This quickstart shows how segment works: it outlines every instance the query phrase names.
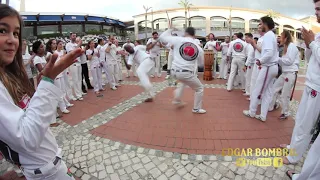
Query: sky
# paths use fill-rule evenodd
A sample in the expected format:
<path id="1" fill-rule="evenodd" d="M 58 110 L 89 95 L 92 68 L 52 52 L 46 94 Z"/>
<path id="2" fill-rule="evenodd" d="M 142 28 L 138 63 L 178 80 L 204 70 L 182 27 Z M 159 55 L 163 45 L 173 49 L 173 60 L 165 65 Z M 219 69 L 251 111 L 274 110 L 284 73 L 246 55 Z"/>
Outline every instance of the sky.
<path id="1" fill-rule="evenodd" d="M 178 2 L 181 0 L 25 0 L 26 4 L 26 11 L 33 12 L 52 12 L 73 13 L 73 12 L 103 15 L 113 17 L 123 21 L 132 20 L 132 16 L 144 13 L 143 5 L 153 8 L 153 11 L 170 8 L 179 8 Z M 310 15 L 314 15 L 314 5 L 312 0 L 188 0 L 195 6 L 228 6 L 261 10 L 266 10 L 271 9 L 284 15 L 299 19 Z M 10 5 L 18 10 L 20 9 L 20 0 L 10 0 Z"/>

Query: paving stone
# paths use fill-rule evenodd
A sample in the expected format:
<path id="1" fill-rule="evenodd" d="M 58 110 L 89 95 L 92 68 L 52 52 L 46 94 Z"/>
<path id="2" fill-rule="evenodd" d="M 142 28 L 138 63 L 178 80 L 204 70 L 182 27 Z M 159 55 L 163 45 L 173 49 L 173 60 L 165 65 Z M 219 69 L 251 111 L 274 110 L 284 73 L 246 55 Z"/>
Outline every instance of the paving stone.
<path id="1" fill-rule="evenodd" d="M 119 175 L 121 176 L 127 173 L 125 171 L 124 169 L 119 169 L 118 172 Z M 107 171 L 108 173 L 108 169 L 106 167 Z"/>
<path id="2" fill-rule="evenodd" d="M 249 166 L 248 170 L 254 173 L 257 171 L 257 167 L 255 166 Z"/>
<path id="3" fill-rule="evenodd" d="M 243 180 L 242 176 L 238 175 L 235 177 L 235 180 Z"/>
<path id="4" fill-rule="evenodd" d="M 194 167 L 194 165 L 193 164 L 189 164 L 185 167 L 188 172 L 190 172 Z"/>
<path id="5" fill-rule="evenodd" d="M 240 175 L 244 175 L 246 171 L 244 170 L 246 169 L 240 168 L 239 167 L 236 173 Z"/>
<path id="6" fill-rule="evenodd" d="M 270 178 L 273 176 L 273 171 L 272 167 L 268 167 L 265 173 L 265 177 L 266 176 Z"/>
<path id="7" fill-rule="evenodd" d="M 262 175 L 257 173 L 255 176 L 255 179 L 259 180 L 263 180 L 264 179 L 264 175 L 263 177 Z"/>
<path id="8" fill-rule="evenodd" d="M 145 176 L 149 174 L 148 173 L 145 169 L 139 169 L 138 172 L 143 178 Z"/>
<path id="9" fill-rule="evenodd" d="M 210 177 L 205 173 L 201 173 L 197 178 L 197 180 L 206 180 Z"/>
<path id="10" fill-rule="evenodd" d="M 85 173 L 81 170 L 77 170 L 75 174 L 76 177 L 80 177 Z"/>
<path id="11" fill-rule="evenodd" d="M 166 176 L 169 177 L 173 176 L 175 172 L 175 170 L 173 169 L 168 169 L 165 173 Z"/>
<path id="12" fill-rule="evenodd" d="M 177 173 L 181 176 L 185 175 L 188 171 L 184 168 L 182 168 L 178 170 Z"/>
<path id="13" fill-rule="evenodd" d="M 96 165 L 97 171 L 101 171 L 106 169 L 105 168 L 103 164 L 98 164 Z"/>
<path id="14" fill-rule="evenodd" d="M 158 180 L 168 180 L 168 179 L 163 173 L 161 176 L 156 179 Z"/>
<path id="15" fill-rule="evenodd" d="M 114 170 L 112 166 L 106 166 L 106 170 L 108 174 L 110 174 L 114 173 Z"/>
<path id="16" fill-rule="evenodd" d="M 150 162 L 151 162 L 150 158 L 146 156 L 144 157 L 140 160 L 144 163 L 142 164 L 146 164 Z"/>
<path id="17" fill-rule="evenodd" d="M 169 179 L 172 180 L 181 180 L 182 178 L 178 175 L 177 174 L 173 176 Z"/>
<path id="18" fill-rule="evenodd" d="M 140 162 L 140 159 L 137 157 L 136 157 L 132 159 L 132 162 L 135 164 Z"/>
<path id="19" fill-rule="evenodd" d="M 115 174 L 111 174 L 110 177 L 112 180 L 120 180 L 119 176 L 117 175 L 119 174 L 113 173 Z"/>
<path id="20" fill-rule="evenodd" d="M 161 175 L 161 171 L 157 168 L 153 168 L 155 169 L 150 170 L 150 174 L 151 174 L 153 178 L 156 178 L 160 176 Z"/>
<path id="21" fill-rule="evenodd" d="M 208 175 L 213 176 L 213 175 L 215 172 L 215 170 L 213 168 L 209 167 L 207 167 L 206 171 L 205 171 Z"/>
<path id="22" fill-rule="evenodd" d="M 138 174 L 135 172 L 131 174 L 130 175 L 133 180 L 138 180 L 140 178 Z"/>
<path id="23" fill-rule="evenodd" d="M 216 169 L 217 168 L 219 164 L 217 162 L 213 162 L 210 166 L 214 169 Z"/>
<path id="24" fill-rule="evenodd" d="M 263 174 L 265 173 L 265 170 L 261 168 L 258 168 L 257 172 L 262 175 Z"/>
<path id="25" fill-rule="evenodd" d="M 224 175 L 228 172 L 228 168 L 223 165 L 220 165 L 218 171 L 223 175 Z"/>
<path id="26" fill-rule="evenodd" d="M 126 167 L 131 165 L 132 164 L 130 160 L 125 161 L 121 162 L 122 167 Z"/>
<path id="27" fill-rule="evenodd" d="M 247 171 L 245 175 L 245 178 L 249 180 L 254 179 L 255 175 L 255 174 L 249 171 Z"/>
<path id="28" fill-rule="evenodd" d="M 101 170 L 98 174 L 98 178 L 101 179 L 106 179 L 107 175 L 107 173 L 104 169 L 102 172 Z"/>
<path id="29" fill-rule="evenodd" d="M 85 174 L 80 178 L 83 180 L 88 180 L 92 177 L 90 176 L 86 174 Z"/>
<path id="30" fill-rule="evenodd" d="M 143 166 L 141 163 L 139 163 L 132 166 L 132 167 L 135 171 L 144 167 Z"/>
<path id="31" fill-rule="evenodd" d="M 167 170 L 168 166 L 164 163 L 161 164 L 157 167 L 163 172 L 165 172 Z"/>
<path id="32" fill-rule="evenodd" d="M 129 165 L 126 169 L 125 167 L 125 171 L 129 174 L 130 174 L 134 171 L 133 170 Z"/>
<path id="33" fill-rule="evenodd" d="M 233 172 L 229 170 L 226 175 L 226 177 L 230 179 L 234 179 L 235 177 L 235 176 L 234 172 Z"/>
<path id="34" fill-rule="evenodd" d="M 119 160 L 118 156 L 114 156 L 116 157 L 112 157 L 111 160 L 112 164 L 118 163 L 119 161 Z"/>
<path id="35" fill-rule="evenodd" d="M 216 172 L 213 177 L 215 180 L 219 180 L 222 176 L 222 174 L 218 172 Z"/>
<path id="36" fill-rule="evenodd" d="M 196 177 L 195 177 L 189 173 L 188 173 L 182 177 L 186 180 L 196 180 Z"/>
<path id="37" fill-rule="evenodd" d="M 124 154 L 120 156 L 120 160 L 123 161 L 125 161 L 129 159 L 128 155 L 126 154 Z"/>
<path id="38" fill-rule="evenodd" d="M 144 165 L 145 169 L 148 171 L 156 167 L 152 162 L 147 163 L 149 164 Z"/>

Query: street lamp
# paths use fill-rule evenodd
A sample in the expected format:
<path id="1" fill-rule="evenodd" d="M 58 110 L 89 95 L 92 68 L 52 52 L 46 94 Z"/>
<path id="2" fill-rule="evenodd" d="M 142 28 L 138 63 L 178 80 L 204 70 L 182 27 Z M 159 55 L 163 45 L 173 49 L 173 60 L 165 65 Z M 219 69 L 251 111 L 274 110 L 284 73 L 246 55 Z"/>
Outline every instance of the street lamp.
<path id="1" fill-rule="evenodd" d="M 147 42 L 147 14 L 148 12 L 152 7 L 143 6 L 143 7 L 145 10 L 145 45 Z"/>

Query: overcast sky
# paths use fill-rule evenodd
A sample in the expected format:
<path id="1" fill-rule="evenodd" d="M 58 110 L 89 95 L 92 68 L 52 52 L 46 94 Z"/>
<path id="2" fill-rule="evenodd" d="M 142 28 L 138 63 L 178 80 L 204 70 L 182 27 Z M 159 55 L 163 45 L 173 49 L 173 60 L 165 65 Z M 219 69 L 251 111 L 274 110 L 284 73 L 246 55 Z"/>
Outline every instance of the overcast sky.
<path id="1" fill-rule="evenodd" d="M 132 16 L 143 13 L 144 12 L 143 5 L 153 7 L 153 11 L 169 8 L 176 8 L 180 7 L 177 3 L 181 0 L 26 0 L 26 11 L 37 12 L 72 12 L 91 13 L 105 15 L 114 17 L 124 21 L 127 20 L 132 20 Z M 282 14 L 295 18 L 300 18 L 314 14 L 314 5 L 312 0 L 190 0 L 191 3 L 196 6 L 229 6 L 262 10 L 272 9 Z M 10 0 L 10 5 L 19 10 L 20 8 L 20 0 Z"/>

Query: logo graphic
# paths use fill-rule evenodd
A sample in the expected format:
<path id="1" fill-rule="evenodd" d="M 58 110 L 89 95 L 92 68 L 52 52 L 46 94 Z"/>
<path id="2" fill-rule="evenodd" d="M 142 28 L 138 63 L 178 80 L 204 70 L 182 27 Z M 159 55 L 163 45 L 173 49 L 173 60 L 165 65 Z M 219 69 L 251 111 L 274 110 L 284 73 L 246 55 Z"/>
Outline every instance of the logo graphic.
<path id="1" fill-rule="evenodd" d="M 317 91 L 313 90 L 311 92 L 311 97 L 314 98 L 317 96 Z"/>
<path id="2" fill-rule="evenodd" d="M 241 42 L 237 42 L 233 45 L 233 49 L 237 52 L 242 52 L 244 48 L 242 43 Z"/>
<path id="3" fill-rule="evenodd" d="M 275 157 L 273 160 L 273 167 L 278 168 L 278 167 L 282 167 L 283 165 L 283 159 L 280 157 Z"/>
<path id="4" fill-rule="evenodd" d="M 190 42 L 185 42 L 187 43 L 182 44 L 179 49 L 179 52 L 182 58 L 187 61 L 191 61 L 195 60 L 198 56 L 199 52 L 197 46 L 194 44 Z"/>
<path id="5" fill-rule="evenodd" d="M 240 158 L 236 159 L 236 166 L 241 167 L 247 166 L 246 165 L 246 159 L 244 158 Z"/>

